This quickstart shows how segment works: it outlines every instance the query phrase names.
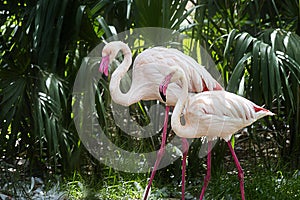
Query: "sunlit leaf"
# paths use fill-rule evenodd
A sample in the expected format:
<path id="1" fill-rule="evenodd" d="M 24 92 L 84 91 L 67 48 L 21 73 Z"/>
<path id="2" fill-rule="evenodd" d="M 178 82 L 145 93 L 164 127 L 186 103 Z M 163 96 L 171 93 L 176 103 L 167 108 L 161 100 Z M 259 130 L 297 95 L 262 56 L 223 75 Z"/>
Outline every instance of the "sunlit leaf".
<path id="1" fill-rule="evenodd" d="M 223 56 L 226 57 L 229 55 L 230 48 L 232 45 L 234 39 L 236 35 L 237 30 L 236 29 L 232 29 L 234 30 L 231 30 L 227 37 L 226 43 Z"/>
<path id="2" fill-rule="evenodd" d="M 242 59 L 240 59 L 240 60 L 235 67 L 233 72 L 228 83 L 227 90 L 233 92 L 237 90 L 239 83 L 240 80 L 243 72 L 244 72 L 244 65 L 247 59 L 248 60 L 251 56 L 251 52 L 250 52 L 245 55 L 244 55 Z"/>

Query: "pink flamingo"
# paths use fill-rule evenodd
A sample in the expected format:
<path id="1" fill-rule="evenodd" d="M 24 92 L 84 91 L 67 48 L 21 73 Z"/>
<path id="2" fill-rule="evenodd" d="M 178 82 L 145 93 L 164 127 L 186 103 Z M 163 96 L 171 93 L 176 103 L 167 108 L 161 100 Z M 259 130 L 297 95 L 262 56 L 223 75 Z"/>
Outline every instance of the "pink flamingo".
<path id="1" fill-rule="evenodd" d="M 259 119 L 265 116 L 271 116 L 275 114 L 268 110 L 259 106 L 244 98 L 235 94 L 224 91 L 207 91 L 196 94 L 188 94 L 187 81 L 181 68 L 177 67 L 166 77 L 159 88 L 161 95 L 168 99 L 166 92 L 169 83 L 180 80 L 182 83 L 182 89 L 180 93 L 171 118 L 171 127 L 178 136 L 186 138 L 197 138 L 205 136 L 210 141 L 218 137 L 222 138 L 226 141 L 231 152 L 238 170 L 238 175 L 240 182 L 240 187 L 242 199 L 243 200 L 245 199 L 244 190 L 244 178 L 243 171 L 231 144 L 230 139 L 233 134 L 243 128 L 250 125 Z M 204 185 L 201 192 L 200 200 L 202 200 L 210 178 L 211 162 L 211 142 L 208 143 L 207 172 L 204 182 Z M 180 119 L 182 113 L 186 123 L 182 126 Z"/>
<path id="2" fill-rule="evenodd" d="M 148 49 L 139 54 L 136 58 L 133 65 L 132 82 L 130 89 L 127 93 L 123 93 L 120 89 L 120 82 L 122 78 L 126 73 L 132 64 L 132 56 L 130 48 L 124 43 L 120 41 L 114 41 L 105 45 L 102 51 L 102 59 L 100 64 L 99 71 L 108 77 L 109 66 L 116 57 L 120 50 L 125 58 L 112 74 L 109 88 L 113 101 L 124 106 L 128 106 L 142 100 L 158 100 L 167 104 L 165 112 L 165 116 L 161 147 L 157 155 L 157 159 L 153 168 L 147 188 L 144 195 L 144 199 L 147 199 L 148 194 L 158 166 L 161 160 L 165 150 L 166 136 L 169 112 L 170 106 L 174 106 L 177 101 L 177 95 L 181 89 L 181 83 L 179 82 L 170 85 L 168 92 L 168 100 L 162 99 L 157 88 L 166 75 L 167 75 L 173 70 L 173 66 L 179 66 L 183 71 L 189 82 L 187 86 L 187 91 L 195 93 L 210 90 L 224 90 L 221 86 L 209 73 L 204 67 L 200 65 L 192 58 L 186 55 L 180 51 L 172 48 L 156 47 Z M 188 149 L 188 142 L 182 137 L 182 145 L 183 151 Z M 184 200 L 184 177 L 183 175 L 182 186 L 182 197 Z M 183 157 L 187 155 L 184 151 Z"/>

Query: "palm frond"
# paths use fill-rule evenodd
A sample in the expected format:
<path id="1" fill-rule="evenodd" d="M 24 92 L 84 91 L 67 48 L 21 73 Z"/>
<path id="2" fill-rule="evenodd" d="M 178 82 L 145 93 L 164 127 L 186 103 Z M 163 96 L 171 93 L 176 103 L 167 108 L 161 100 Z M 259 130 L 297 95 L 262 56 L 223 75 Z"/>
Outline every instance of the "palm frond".
<path id="1" fill-rule="evenodd" d="M 299 82 L 299 74 L 300 70 L 299 63 L 299 51 L 297 48 L 300 40 L 294 38 L 300 38 L 296 34 L 279 30 L 265 30 L 258 38 L 254 37 L 247 33 L 237 33 L 236 31 L 232 31 L 228 38 L 225 50 L 223 55 L 228 55 L 233 44 L 235 46 L 234 57 L 231 63 L 235 70 L 233 71 L 227 87 L 229 91 L 236 91 L 242 76 L 247 76 L 247 73 L 249 73 L 252 84 L 251 95 L 256 102 L 263 102 L 261 96 L 270 107 L 274 98 L 278 99 L 282 98 L 291 103 L 292 109 L 295 109 L 294 102 L 294 98 L 295 94 L 292 93 L 290 89 L 290 83 L 291 77 L 295 78 Z M 283 90 L 288 91 L 287 95 L 282 96 Z"/>

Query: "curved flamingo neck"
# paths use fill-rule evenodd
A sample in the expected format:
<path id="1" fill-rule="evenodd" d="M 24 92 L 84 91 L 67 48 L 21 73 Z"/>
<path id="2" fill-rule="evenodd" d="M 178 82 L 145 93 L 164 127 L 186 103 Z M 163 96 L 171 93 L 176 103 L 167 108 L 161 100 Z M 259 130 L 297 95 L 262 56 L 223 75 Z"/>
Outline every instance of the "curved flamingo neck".
<path id="1" fill-rule="evenodd" d="M 131 103 L 128 102 L 132 101 L 132 85 L 127 93 L 123 93 L 120 88 L 120 84 L 121 80 L 124 76 L 130 67 L 132 63 L 132 56 L 131 51 L 128 46 L 124 44 L 120 47 L 120 51 L 122 52 L 124 56 L 124 60 L 122 62 L 116 69 L 113 73 L 111 79 L 109 87 L 111 95 L 113 101 L 121 105 L 125 106 L 129 106 Z"/>
<path id="2" fill-rule="evenodd" d="M 182 82 L 182 87 L 181 92 L 179 95 L 179 97 L 174 109 L 173 112 L 171 120 L 172 129 L 174 130 L 177 135 L 183 137 L 187 135 L 187 134 L 191 134 L 189 130 L 189 126 L 187 123 L 183 126 L 181 123 L 180 116 L 181 118 L 181 112 L 182 114 L 185 105 L 187 101 L 188 95 L 188 83 L 183 73 L 181 77 L 180 75 L 180 78 Z"/>

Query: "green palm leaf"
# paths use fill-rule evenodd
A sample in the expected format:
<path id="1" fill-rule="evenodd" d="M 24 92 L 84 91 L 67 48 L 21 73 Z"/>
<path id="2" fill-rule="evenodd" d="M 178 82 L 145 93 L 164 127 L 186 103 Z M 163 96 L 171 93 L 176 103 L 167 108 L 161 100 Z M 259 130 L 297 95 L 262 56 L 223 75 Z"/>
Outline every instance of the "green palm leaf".
<path id="1" fill-rule="evenodd" d="M 236 31 L 232 31 L 228 38 L 225 50 L 223 55 L 229 55 L 230 46 L 234 45 L 235 41 L 235 51 L 234 58 L 232 63 L 235 67 L 228 84 L 228 89 L 231 91 L 236 91 L 241 78 L 246 75 L 245 71 L 246 67 L 250 75 L 252 86 L 251 95 L 257 103 L 266 102 L 270 107 L 274 98 L 278 99 L 282 98 L 290 102 L 292 109 L 295 109 L 294 104 L 294 98 L 295 94 L 292 93 L 289 84 L 290 77 L 294 77 L 299 82 L 299 63 L 293 59 L 298 59 L 299 51 L 296 47 L 300 44 L 300 40 L 294 39 L 299 37 L 292 33 L 275 30 L 265 30 L 260 36 L 256 38 L 247 33 L 237 33 Z M 245 60 L 251 56 L 251 64 Z M 284 90 L 289 91 L 286 95 L 282 96 Z M 245 63 L 242 66 L 241 63 Z"/>
<path id="2" fill-rule="evenodd" d="M 54 167 L 59 161 L 63 168 L 69 167 L 74 153 L 78 156 L 80 145 L 72 120 L 71 99 L 70 91 L 82 58 L 87 55 L 88 51 L 99 43 L 99 38 L 105 33 L 87 6 L 81 6 L 81 1 L 57 0 L 42 0 L 34 2 L 19 3 L 15 1 L 9 1 L 7 9 L 10 15 L 5 17 L 5 23 L 1 26 L 0 49 L 1 53 L 0 66 L 0 139 L 1 143 L 0 152 L 15 157 L 22 152 L 31 152 L 27 155 L 33 161 L 46 162 Z M 18 143 L 18 151 L 13 150 Z"/>

